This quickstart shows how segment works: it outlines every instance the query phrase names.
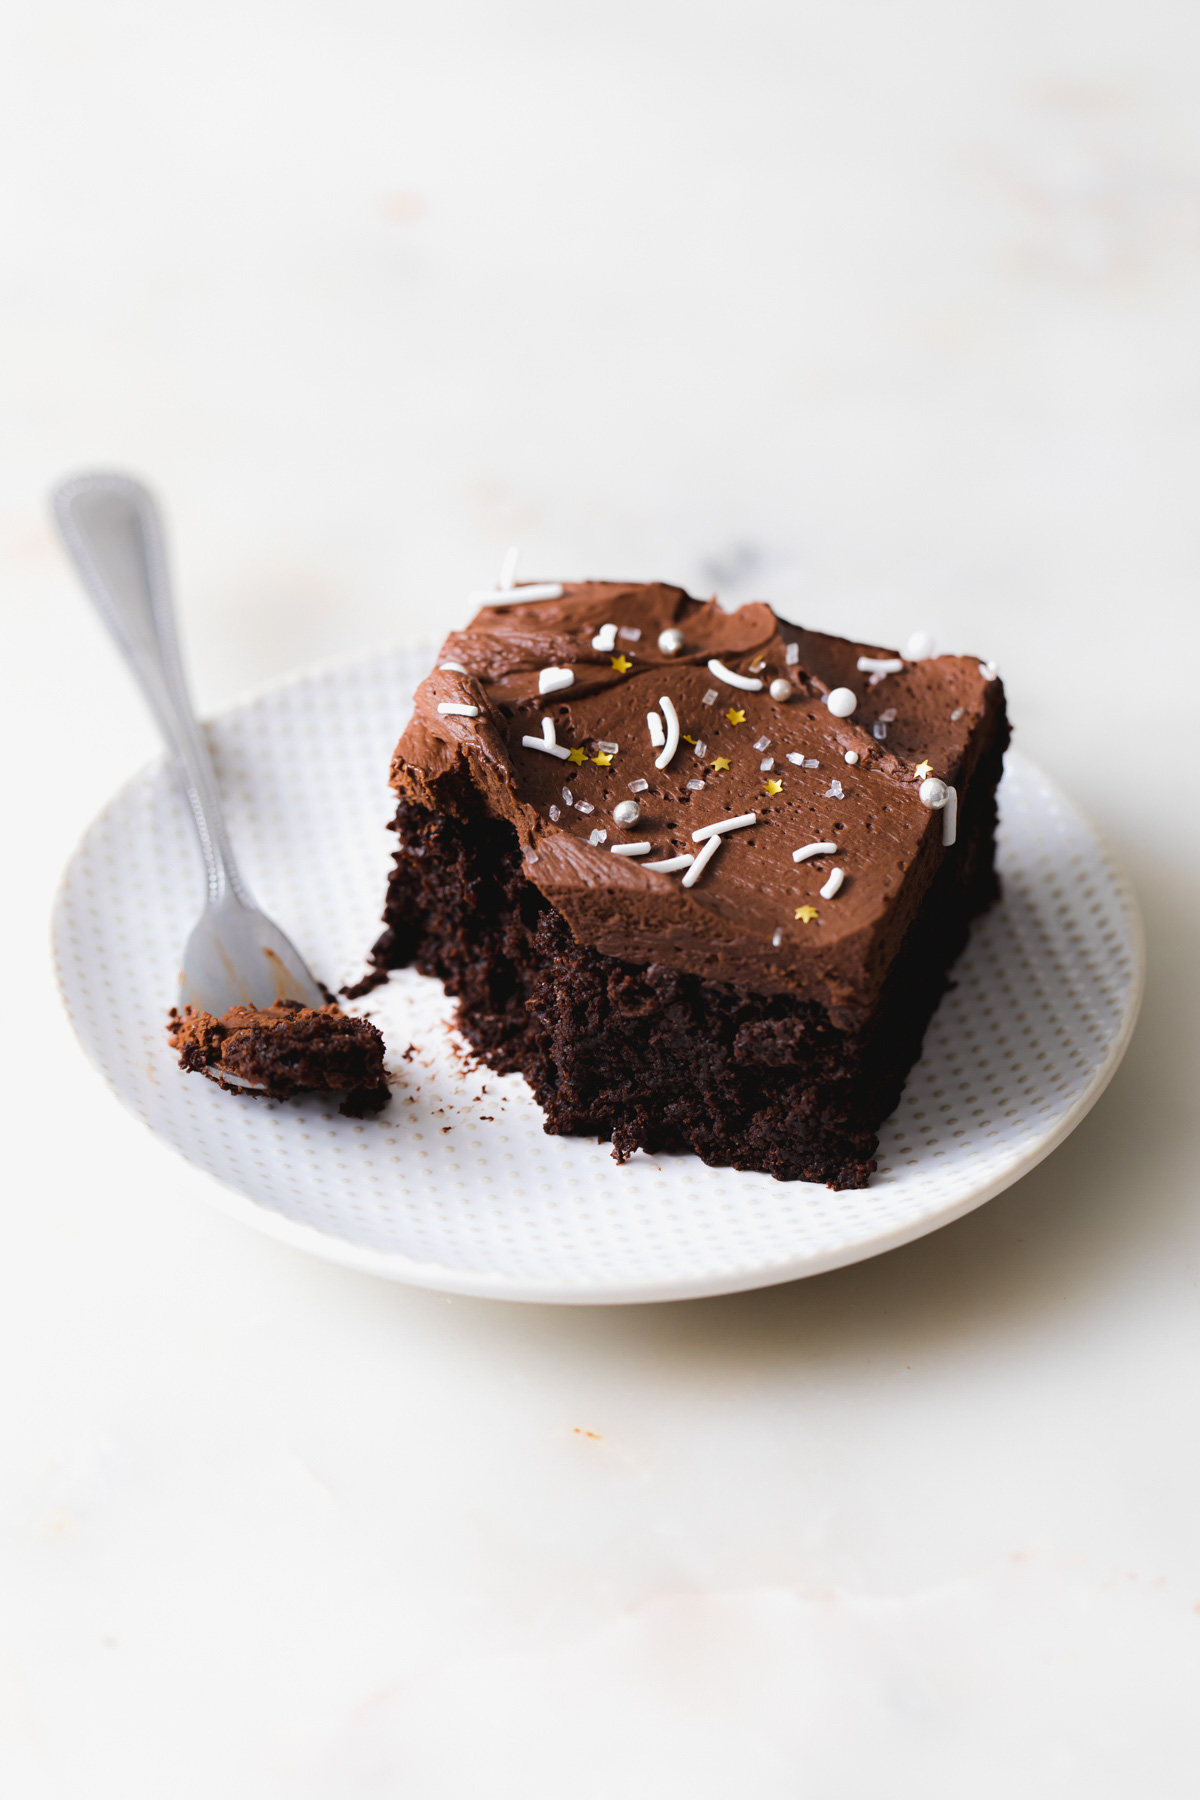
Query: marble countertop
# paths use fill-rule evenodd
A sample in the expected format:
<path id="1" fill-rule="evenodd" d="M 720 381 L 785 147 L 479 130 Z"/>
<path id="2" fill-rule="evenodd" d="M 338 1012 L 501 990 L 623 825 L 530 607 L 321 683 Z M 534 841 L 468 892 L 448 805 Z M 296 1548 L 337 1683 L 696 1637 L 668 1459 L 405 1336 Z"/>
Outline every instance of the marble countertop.
<path id="1" fill-rule="evenodd" d="M 1200 1638 L 1196 783 L 1200 449 L 1200 18 L 1163 0 L 888 6 L 470 3 L 428 8 L 216 0 L 205 12 L 53 0 L 9 10 L 0 119 L 7 183 L 0 246 L 0 556 L 9 842 L 4 1253 L 0 1261 L 0 1787 L 15 1800 L 347 1800 L 954 1797 L 1191 1798 Z M 791 1287 L 679 1306 L 573 1310 L 454 1300 L 343 1272 L 251 1234 L 209 1206 L 207 1182 L 122 1113 L 81 1058 L 52 992 L 45 923 L 59 873 L 87 820 L 156 748 L 151 728 L 48 533 L 45 491 L 63 472 L 100 462 L 143 472 L 167 500 L 184 630 L 202 708 L 305 664 L 448 628 L 518 540 L 526 574 L 661 576 L 886 644 L 919 629 L 999 662 L 1022 746 L 1092 813 L 1134 875 L 1150 932 L 1149 992 L 1132 1051 L 1100 1105 L 1047 1163 L 977 1214 L 891 1256 Z"/>

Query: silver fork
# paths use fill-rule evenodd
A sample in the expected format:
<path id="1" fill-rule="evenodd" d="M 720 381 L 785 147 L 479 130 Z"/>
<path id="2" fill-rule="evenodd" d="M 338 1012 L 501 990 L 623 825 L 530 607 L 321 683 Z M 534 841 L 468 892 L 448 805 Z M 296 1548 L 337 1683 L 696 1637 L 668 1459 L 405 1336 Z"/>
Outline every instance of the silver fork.
<path id="1" fill-rule="evenodd" d="M 285 934 L 257 907 L 236 862 L 227 833 L 209 752 L 189 699 L 176 637 L 160 514 L 150 491 L 129 476 L 92 471 L 63 482 L 52 495 L 54 516 L 63 541 L 88 592 L 131 669 L 174 756 L 200 844 L 207 878 L 207 902 L 184 950 L 179 1002 L 218 1016 L 237 1005 L 263 1007 L 283 998 L 314 1008 L 327 1004 L 326 996 Z"/>

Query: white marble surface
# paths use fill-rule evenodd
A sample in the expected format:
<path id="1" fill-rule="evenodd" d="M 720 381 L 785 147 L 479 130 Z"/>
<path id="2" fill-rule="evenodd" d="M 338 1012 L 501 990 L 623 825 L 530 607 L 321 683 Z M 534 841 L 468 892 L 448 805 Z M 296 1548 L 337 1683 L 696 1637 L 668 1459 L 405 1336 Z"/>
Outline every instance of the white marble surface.
<path id="1" fill-rule="evenodd" d="M 24 0 L 5 14 L 0 62 L 0 553 L 8 842 L 4 1254 L 0 1261 L 0 1787 L 15 1800 L 443 1800 L 465 1796 L 794 1800 L 1192 1796 L 1200 1654 L 1200 1231 L 1196 1222 L 1197 580 L 1200 569 L 1200 16 L 1164 0 L 869 4 L 405 4 Z M 571 1312 L 448 1300 L 337 1271 L 250 1235 L 207 1206 L 205 1183 L 119 1112 L 77 1053 L 51 995 L 44 926 L 57 875 L 86 820 L 154 747 L 150 729 L 47 534 L 43 493 L 57 474 L 99 460 L 145 471 L 168 497 L 196 690 L 210 708 L 269 676 L 448 624 L 516 537 L 529 573 L 664 575 L 893 642 L 918 625 L 1000 661 L 1023 744 L 1093 812 L 1135 872 L 1151 935 L 1150 993 L 1134 1049 L 1101 1106 L 1049 1163 L 975 1217 L 890 1257 L 795 1287 L 685 1306 Z"/>

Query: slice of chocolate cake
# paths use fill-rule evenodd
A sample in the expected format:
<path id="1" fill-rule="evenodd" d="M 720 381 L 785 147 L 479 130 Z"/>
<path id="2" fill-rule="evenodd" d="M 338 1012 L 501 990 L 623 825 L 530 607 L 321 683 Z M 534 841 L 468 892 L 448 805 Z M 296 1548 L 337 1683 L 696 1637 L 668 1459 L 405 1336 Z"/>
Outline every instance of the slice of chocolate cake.
<path id="1" fill-rule="evenodd" d="M 546 1115 L 546 1131 L 611 1137 L 616 1155 L 693 1151 L 709 1163 L 850 1187 L 867 1183 L 879 1125 L 894 1107 L 972 918 L 994 898 L 995 795 L 1008 734 L 1001 682 L 974 657 L 902 658 L 890 651 L 796 628 L 757 602 L 730 614 L 664 584 L 566 583 L 554 598 L 483 607 L 467 629 L 449 636 L 392 761 L 400 843 L 369 984 L 409 962 L 457 996 L 459 1028 L 490 1067 L 524 1074 Z"/>
<path id="2" fill-rule="evenodd" d="M 384 1071 L 385 1044 L 377 1028 L 367 1020 L 346 1015 L 335 1005 L 313 1010 L 289 1001 L 277 1001 L 267 1008 L 235 1007 L 218 1018 L 190 1007 L 171 1013 L 168 1029 L 171 1046 L 180 1052 L 180 1066 L 186 1071 L 204 1073 L 229 1092 L 284 1100 L 302 1092 L 332 1092 L 345 1096 L 339 1111 L 355 1118 L 380 1110 L 390 1097 Z"/>

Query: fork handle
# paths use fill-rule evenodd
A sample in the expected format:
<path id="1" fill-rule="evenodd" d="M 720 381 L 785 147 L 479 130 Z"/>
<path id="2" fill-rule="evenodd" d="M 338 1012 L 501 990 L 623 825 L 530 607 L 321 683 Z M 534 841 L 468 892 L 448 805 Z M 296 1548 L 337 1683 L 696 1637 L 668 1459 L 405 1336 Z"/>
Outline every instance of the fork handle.
<path id="1" fill-rule="evenodd" d="M 126 475 L 96 470 L 61 483 L 52 496 L 53 512 L 62 540 L 88 592 L 135 677 L 176 760 L 203 855 L 210 904 L 230 893 L 247 905 L 254 904 L 232 854 L 207 744 L 194 714 L 180 658 L 167 567 L 164 532 L 158 507 L 149 489 Z"/>

